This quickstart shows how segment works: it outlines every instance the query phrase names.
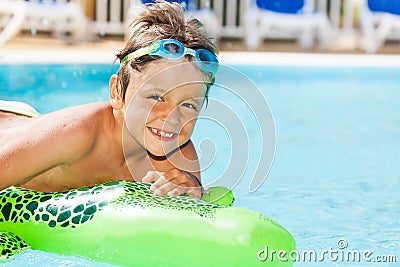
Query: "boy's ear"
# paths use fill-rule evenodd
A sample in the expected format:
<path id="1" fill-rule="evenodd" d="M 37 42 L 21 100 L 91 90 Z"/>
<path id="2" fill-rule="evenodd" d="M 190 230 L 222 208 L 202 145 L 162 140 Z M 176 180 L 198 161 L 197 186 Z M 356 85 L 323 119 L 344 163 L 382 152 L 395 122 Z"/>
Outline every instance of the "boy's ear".
<path id="1" fill-rule="evenodd" d="M 113 74 L 110 79 L 109 83 L 110 95 L 110 100 L 111 106 L 115 109 L 121 109 L 123 105 L 123 100 L 122 93 L 118 85 L 117 80 L 117 75 L 115 74 Z"/>

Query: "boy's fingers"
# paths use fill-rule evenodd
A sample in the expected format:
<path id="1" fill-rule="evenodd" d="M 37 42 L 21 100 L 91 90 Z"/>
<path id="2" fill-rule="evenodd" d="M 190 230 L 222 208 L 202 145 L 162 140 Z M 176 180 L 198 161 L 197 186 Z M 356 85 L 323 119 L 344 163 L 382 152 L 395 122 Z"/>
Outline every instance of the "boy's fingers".
<path id="1" fill-rule="evenodd" d="M 188 187 L 197 187 L 197 185 L 195 181 L 193 181 L 193 179 L 184 172 L 180 170 L 176 169 L 172 169 L 170 170 L 164 174 L 165 179 L 174 183 L 177 185 Z M 186 192 L 185 190 L 184 194 Z"/>
<path id="2" fill-rule="evenodd" d="M 187 175 L 181 171 L 176 169 L 172 169 L 164 173 L 156 171 L 149 171 L 142 179 L 143 182 L 153 183 L 150 188 L 157 195 L 162 195 L 167 194 L 170 196 L 175 196 L 182 195 L 186 193 L 190 195 L 194 198 L 201 198 L 201 188 L 196 186 L 195 182 Z"/>
<path id="3" fill-rule="evenodd" d="M 151 186 L 150 188 L 152 191 L 156 191 L 157 190 L 165 184 L 169 182 L 165 179 L 165 177 L 164 176 L 160 176 Z"/>
<path id="4" fill-rule="evenodd" d="M 176 181 L 177 179 L 179 180 L 179 175 L 180 177 L 181 173 L 179 170 L 175 169 L 172 169 L 164 173 L 164 178 L 168 181 L 170 181 L 175 180 L 175 183 L 179 181 Z"/>
<path id="5" fill-rule="evenodd" d="M 184 187 L 179 186 L 177 187 L 171 191 L 169 192 L 168 193 L 169 196 L 175 196 L 184 195 L 182 194 L 186 193 L 187 189 Z"/>
<path id="6" fill-rule="evenodd" d="M 155 194 L 158 195 L 163 195 L 168 193 L 172 191 L 176 188 L 176 185 L 170 182 L 168 182 L 166 183 L 154 191 Z"/>
<path id="7" fill-rule="evenodd" d="M 157 171 L 148 171 L 144 177 L 142 178 L 142 182 L 149 183 L 156 181 L 161 175 L 162 177 L 162 173 L 161 173 Z"/>
<path id="8" fill-rule="evenodd" d="M 186 193 L 190 195 L 194 198 L 199 199 L 201 198 L 201 190 L 198 186 L 197 188 L 193 188 L 189 189 Z"/>

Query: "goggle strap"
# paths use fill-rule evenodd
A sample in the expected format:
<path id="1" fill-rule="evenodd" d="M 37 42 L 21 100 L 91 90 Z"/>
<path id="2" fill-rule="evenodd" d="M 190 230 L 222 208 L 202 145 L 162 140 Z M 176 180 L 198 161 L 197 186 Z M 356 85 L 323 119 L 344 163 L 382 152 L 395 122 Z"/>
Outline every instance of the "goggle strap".
<path id="1" fill-rule="evenodd" d="M 187 54 L 192 55 L 195 59 L 196 57 L 196 51 L 193 49 L 184 47 L 184 50 L 182 56 L 185 56 Z"/>
<path id="2" fill-rule="evenodd" d="M 139 58 L 145 55 L 148 55 L 149 47 L 143 47 L 127 55 L 122 59 L 121 64 L 124 64 L 132 59 Z"/>

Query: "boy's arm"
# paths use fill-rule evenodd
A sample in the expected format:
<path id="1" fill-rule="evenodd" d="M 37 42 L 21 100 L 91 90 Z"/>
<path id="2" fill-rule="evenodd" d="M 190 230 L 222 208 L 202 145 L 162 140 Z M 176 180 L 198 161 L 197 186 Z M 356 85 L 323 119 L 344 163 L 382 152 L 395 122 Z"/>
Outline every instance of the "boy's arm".
<path id="1" fill-rule="evenodd" d="M 80 107 L 76 109 L 68 109 L 44 115 L 30 119 L 26 119 L 24 123 L 12 128 L 2 131 L 0 135 L 0 188 L 5 188 L 9 186 L 21 184 L 26 182 L 30 179 L 58 165 L 73 161 L 88 152 L 93 145 L 95 138 L 95 131 L 94 122 L 89 119 L 88 113 L 85 108 Z"/>

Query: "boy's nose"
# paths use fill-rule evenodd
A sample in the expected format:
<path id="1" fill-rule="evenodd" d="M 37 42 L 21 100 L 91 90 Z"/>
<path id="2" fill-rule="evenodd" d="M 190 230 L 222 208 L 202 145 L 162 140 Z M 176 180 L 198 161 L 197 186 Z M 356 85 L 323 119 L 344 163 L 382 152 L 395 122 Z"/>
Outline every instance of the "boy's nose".
<path id="1" fill-rule="evenodd" d="M 180 117 L 181 115 L 178 107 L 176 106 L 174 106 L 170 108 L 166 108 L 164 114 L 163 112 L 162 120 L 171 125 L 179 125 L 180 123 Z"/>

